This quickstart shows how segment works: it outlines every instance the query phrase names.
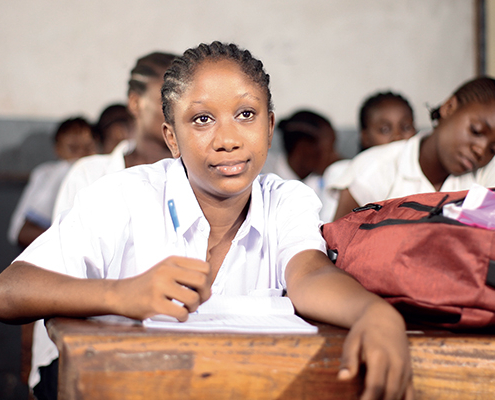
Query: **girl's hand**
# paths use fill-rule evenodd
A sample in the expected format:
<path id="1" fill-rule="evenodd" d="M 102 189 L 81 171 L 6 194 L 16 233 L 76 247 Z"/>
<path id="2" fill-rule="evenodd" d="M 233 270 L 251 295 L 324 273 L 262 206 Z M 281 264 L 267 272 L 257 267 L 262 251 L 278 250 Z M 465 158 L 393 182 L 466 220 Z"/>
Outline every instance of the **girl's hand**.
<path id="1" fill-rule="evenodd" d="M 366 364 L 366 372 L 363 393 L 360 400 L 382 399 L 387 400 L 412 400 L 414 396 L 412 377 L 412 370 L 409 351 L 409 345 L 405 331 L 405 326 L 401 316 L 387 303 L 378 302 L 371 304 L 351 328 L 344 344 L 341 366 L 337 379 L 348 380 L 356 376 L 362 363 Z"/>
<path id="2" fill-rule="evenodd" d="M 188 314 L 195 311 L 199 305 L 210 297 L 212 280 L 209 263 L 197 259 L 175 256 L 170 256 L 142 274 L 134 277 L 114 281 L 115 287 L 114 291 L 116 295 L 113 300 L 118 314 L 132 318 L 142 320 L 158 314 L 165 314 L 176 318 L 181 322 L 187 320 Z M 173 301 L 173 299 L 183 304 L 183 306 Z"/>

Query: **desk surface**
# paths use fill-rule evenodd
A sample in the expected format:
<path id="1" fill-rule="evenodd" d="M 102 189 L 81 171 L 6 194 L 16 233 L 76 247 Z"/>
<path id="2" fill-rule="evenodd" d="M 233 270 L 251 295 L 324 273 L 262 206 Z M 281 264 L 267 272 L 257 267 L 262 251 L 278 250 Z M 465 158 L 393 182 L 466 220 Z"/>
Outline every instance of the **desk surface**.
<path id="1" fill-rule="evenodd" d="M 59 400 L 108 399 L 130 400 L 145 399 L 358 399 L 362 386 L 362 378 L 344 383 L 336 380 L 342 347 L 347 331 L 333 326 L 318 324 L 318 335 L 273 335 L 175 332 L 132 326 L 114 325 L 93 321 L 57 318 L 47 321 L 48 332 L 60 351 Z M 493 399 L 495 391 L 495 336 L 484 334 L 453 334 L 445 331 L 429 330 L 425 331 L 413 331 L 409 334 L 417 399 L 447 400 Z"/>

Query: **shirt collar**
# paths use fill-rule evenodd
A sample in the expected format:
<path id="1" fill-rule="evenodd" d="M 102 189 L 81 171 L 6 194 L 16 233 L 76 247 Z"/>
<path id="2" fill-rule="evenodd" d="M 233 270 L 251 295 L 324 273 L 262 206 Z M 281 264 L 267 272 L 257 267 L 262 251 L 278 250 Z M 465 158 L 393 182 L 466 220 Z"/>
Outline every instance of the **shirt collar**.
<path id="1" fill-rule="evenodd" d="M 246 236 L 249 232 L 251 228 L 255 229 L 258 233 L 260 237 L 263 237 L 264 226 L 263 205 L 263 198 L 260 181 L 259 175 L 252 183 L 251 196 L 249 209 L 245 220 L 241 226 L 236 236 L 237 241 L 238 240 Z"/>
<path id="2" fill-rule="evenodd" d="M 182 231 L 185 232 L 191 228 L 197 221 L 205 218 L 187 177 L 184 166 L 181 159 L 177 159 L 173 163 L 167 173 L 167 184 L 164 199 L 164 210 L 166 210 L 167 218 L 171 218 L 168 206 L 168 201 L 173 200 L 175 205 L 177 215 Z"/>
<path id="3" fill-rule="evenodd" d="M 164 210 L 166 210 L 167 218 L 171 218 L 168 208 L 168 201 L 173 199 L 175 206 L 180 226 L 183 232 L 187 231 L 195 224 L 208 224 L 190 184 L 186 174 L 184 166 L 181 159 L 177 159 L 173 163 L 167 173 L 167 186 L 164 197 Z M 247 235 L 252 227 L 263 237 L 264 224 L 263 209 L 263 197 L 259 175 L 253 182 L 252 186 L 250 206 L 246 218 L 236 236 L 236 241 Z"/>

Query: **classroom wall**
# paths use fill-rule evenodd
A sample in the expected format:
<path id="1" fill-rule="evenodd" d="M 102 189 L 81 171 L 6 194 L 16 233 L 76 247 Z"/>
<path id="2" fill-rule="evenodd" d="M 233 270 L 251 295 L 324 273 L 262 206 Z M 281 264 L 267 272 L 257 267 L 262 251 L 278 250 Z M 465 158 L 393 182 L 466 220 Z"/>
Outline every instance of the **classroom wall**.
<path id="1" fill-rule="evenodd" d="M 455 87 L 475 74 L 474 0 L 277 0 L 189 0 L 185 1 L 157 0 L 89 0 L 77 2 L 58 0 L 3 0 L 0 15 L 0 52 L 2 59 L 0 66 L 0 151 L 19 145 L 30 133 L 5 127 L 1 122 L 29 121 L 50 123 L 78 112 L 95 119 L 101 109 L 111 101 L 125 100 L 127 74 L 137 57 L 154 50 L 181 52 L 188 47 L 217 39 L 237 42 L 261 58 L 272 77 L 272 87 L 277 115 L 282 118 L 298 107 L 310 107 L 329 116 L 339 130 L 347 131 L 355 129 L 357 111 L 363 98 L 378 89 L 393 89 L 401 92 L 411 99 L 420 128 L 430 126 L 424 103 L 435 105 L 445 99 Z"/>

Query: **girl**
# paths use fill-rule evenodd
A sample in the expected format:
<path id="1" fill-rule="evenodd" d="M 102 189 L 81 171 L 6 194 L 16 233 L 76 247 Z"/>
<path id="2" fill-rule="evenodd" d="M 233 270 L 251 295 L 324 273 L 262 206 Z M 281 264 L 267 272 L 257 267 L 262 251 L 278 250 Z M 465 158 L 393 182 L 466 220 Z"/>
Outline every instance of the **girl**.
<path id="1" fill-rule="evenodd" d="M 361 362 L 366 362 L 367 374 L 363 399 L 412 397 L 412 379 L 407 339 L 402 318 L 387 302 L 363 289 L 355 280 L 332 265 L 325 253 L 325 245 L 318 228 L 319 201 L 313 191 L 297 181 L 284 181 L 273 175 L 259 176 L 272 140 L 274 121 L 268 75 L 264 71 L 262 63 L 237 46 L 214 43 L 187 50 L 165 74 L 162 95 L 164 116 L 163 135 L 175 159 L 166 159 L 151 165 L 137 166 L 105 177 L 78 193 L 73 209 L 56 221 L 49 230 L 0 275 L 0 320 L 8 322 L 24 322 L 41 317 L 116 314 L 140 320 L 158 314 L 167 314 L 182 321 L 212 294 L 280 295 L 285 288 L 299 315 L 351 328 L 345 346 L 339 378 L 349 379 L 357 374 Z M 176 233 L 167 205 L 174 199 L 180 228 Z"/>
<path id="2" fill-rule="evenodd" d="M 360 136 L 360 146 L 362 151 L 374 146 L 388 143 L 399 140 L 408 139 L 413 136 L 416 132 L 414 125 L 414 119 L 413 110 L 408 101 L 400 95 L 392 92 L 380 92 L 366 99 L 361 107 L 359 114 Z"/>
<path id="3" fill-rule="evenodd" d="M 495 80 L 487 77 L 482 77 L 470 81 L 462 85 L 445 103 L 430 113 L 434 125 L 433 132 L 419 133 L 406 141 L 399 141 L 370 149 L 356 156 L 335 187 L 341 190 L 341 195 L 335 218 L 336 219 L 350 212 L 355 207 L 376 201 L 419 193 L 438 191 L 453 191 L 469 189 L 474 182 L 486 186 L 495 186 L 495 164 L 492 160 L 495 150 Z"/>
<path id="4" fill-rule="evenodd" d="M 414 117 L 412 108 L 407 100 L 400 95 L 392 92 L 385 92 L 381 93 L 377 93 L 366 99 L 361 107 L 359 114 L 360 140 L 360 151 L 367 149 L 371 147 L 409 138 L 413 136 L 416 132 L 414 125 Z M 340 197 L 339 181 L 350 164 L 351 159 L 345 159 L 334 162 L 326 169 L 323 175 L 324 189 L 321 198 L 323 205 L 320 215 L 324 222 L 330 222 L 334 220 Z M 350 180 L 353 178 L 349 177 L 346 179 Z"/>

